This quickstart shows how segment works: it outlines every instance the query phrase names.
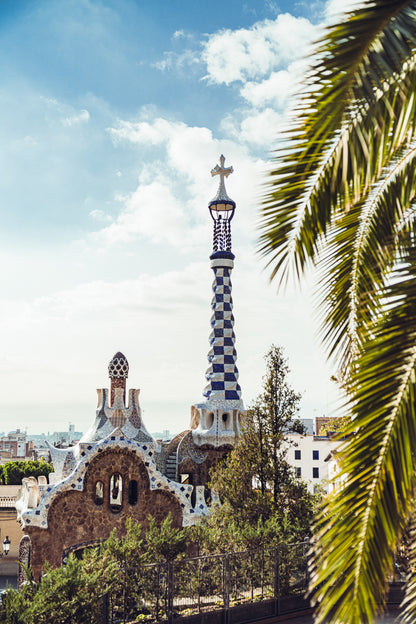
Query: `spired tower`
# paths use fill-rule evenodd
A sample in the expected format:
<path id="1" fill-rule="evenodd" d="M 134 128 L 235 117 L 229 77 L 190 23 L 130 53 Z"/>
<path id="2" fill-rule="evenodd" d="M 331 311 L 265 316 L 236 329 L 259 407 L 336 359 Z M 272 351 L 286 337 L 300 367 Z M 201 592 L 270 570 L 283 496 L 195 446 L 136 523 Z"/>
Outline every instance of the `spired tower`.
<path id="1" fill-rule="evenodd" d="M 212 176 L 219 176 L 219 185 L 217 193 L 208 206 L 213 222 L 213 251 L 210 257 L 212 268 L 214 272 L 211 325 L 212 329 L 209 337 L 210 347 L 208 354 L 209 365 L 206 372 L 207 384 L 203 391 L 205 401 L 191 406 L 191 430 L 194 444 L 199 447 L 207 445 L 211 447 L 233 446 L 240 434 L 240 426 L 244 413 L 244 406 L 241 397 L 241 389 L 238 383 L 238 370 L 236 364 L 237 355 L 235 345 L 231 274 L 234 264 L 231 240 L 231 221 L 235 213 L 236 203 L 228 197 L 225 186 L 225 180 L 233 171 L 233 167 L 224 167 L 225 159 L 221 154 L 220 163 L 211 172 Z"/>
<path id="2" fill-rule="evenodd" d="M 47 482 L 45 477 L 23 479 L 21 495 L 15 505 L 24 535 L 20 545 L 19 560 L 31 566 L 35 579 L 40 577 L 45 559 L 56 568 L 68 554 L 108 538 L 114 526 L 123 536 L 127 517 L 137 520 L 145 527 L 149 521 L 149 514 L 154 515 L 159 521 L 171 514 L 176 527 L 193 524 L 209 512 L 205 500 L 205 487 L 209 480 L 209 472 L 229 451 L 238 439 L 244 411 L 236 363 L 234 320 L 232 312 L 231 277 L 234 258 L 231 248 L 231 222 L 237 205 L 227 195 L 224 181 L 233 171 L 232 167 L 225 168 L 223 155 L 211 174 L 219 177 L 219 189 L 208 207 L 213 221 L 213 251 L 210 258 L 214 275 L 210 343 L 203 402 L 191 406 L 191 427 L 165 444 L 158 444 L 147 431 L 142 420 L 138 389 L 130 389 L 127 398 L 126 383 L 130 366 L 122 352 L 116 352 L 108 367 L 112 387 L 98 389 L 98 404 L 94 422 L 78 443 L 66 449 L 50 448 L 54 469 Z"/>

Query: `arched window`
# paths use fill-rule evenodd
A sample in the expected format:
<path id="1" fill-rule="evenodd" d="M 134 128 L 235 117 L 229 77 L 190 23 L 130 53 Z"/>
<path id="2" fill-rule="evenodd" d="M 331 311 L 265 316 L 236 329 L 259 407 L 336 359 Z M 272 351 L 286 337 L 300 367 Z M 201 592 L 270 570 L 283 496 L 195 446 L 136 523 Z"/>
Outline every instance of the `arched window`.
<path id="1" fill-rule="evenodd" d="M 104 485 L 102 481 L 97 481 L 95 485 L 95 496 L 94 501 L 96 505 L 102 505 L 104 501 Z"/>
<path id="2" fill-rule="evenodd" d="M 122 476 L 118 473 L 114 473 L 110 479 L 110 509 L 115 513 L 121 511 L 122 505 Z"/>
<path id="3" fill-rule="evenodd" d="M 138 490 L 137 481 L 132 479 L 129 483 L 128 494 L 128 500 L 130 505 L 135 505 L 137 504 L 138 496 Z"/>
<path id="4" fill-rule="evenodd" d="M 225 428 L 227 428 L 229 415 L 228 413 L 223 413 L 222 416 L 222 420 Z"/>
<path id="5" fill-rule="evenodd" d="M 206 421 L 207 428 L 209 429 L 213 426 L 214 420 L 214 414 L 211 412 L 207 414 Z"/>

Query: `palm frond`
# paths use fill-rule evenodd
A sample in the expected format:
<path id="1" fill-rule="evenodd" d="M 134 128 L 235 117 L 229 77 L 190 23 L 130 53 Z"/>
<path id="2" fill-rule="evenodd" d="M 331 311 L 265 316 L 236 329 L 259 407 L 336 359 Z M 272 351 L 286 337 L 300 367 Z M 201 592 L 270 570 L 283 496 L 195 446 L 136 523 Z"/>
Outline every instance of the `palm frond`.
<path id="1" fill-rule="evenodd" d="M 411 247 L 404 263 L 395 271 L 394 278 L 385 292 L 385 315 L 373 328 L 373 337 L 356 361 L 352 381 L 354 402 L 352 406 L 354 432 L 341 449 L 341 466 L 345 481 L 343 489 L 328 502 L 324 512 L 318 520 L 316 537 L 318 542 L 312 565 L 312 578 L 317 606 L 317 620 L 319 624 L 328 621 L 356 624 L 372 622 L 375 613 L 384 603 L 387 574 L 391 571 L 395 546 L 412 508 L 412 495 L 416 482 L 414 450 L 416 446 L 416 254 Z"/>
<path id="2" fill-rule="evenodd" d="M 339 217 L 331 235 L 327 236 L 327 244 L 320 263 L 321 285 L 319 299 L 326 302 L 323 311 L 322 338 L 329 348 L 329 354 L 335 356 L 340 363 L 341 370 L 347 367 L 368 336 L 368 329 L 381 312 L 384 305 L 384 289 L 396 264 L 401 261 L 403 253 L 402 244 L 406 230 L 413 230 L 415 224 L 413 208 L 416 197 L 416 143 L 401 153 L 399 158 L 393 162 L 375 186 L 364 204 L 358 203 L 347 213 Z"/>
<path id="3" fill-rule="evenodd" d="M 409 568 L 405 597 L 402 604 L 403 610 L 401 617 L 403 624 L 413 624 L 416 620 L 416 515 L 415 502 L 413 499 L 413 509 L 411 514 L 412 518 L 410 533 L 410 543 L 408 569 Z"/>
<path id="4" fill-rule="evenodd" d="M 272 183 L 263 205 L 260 221 L 260 254 L 269 255 L 273 278 L 279 273 L 285 277 L 292 263 L 298 276 L 309 261 L 314 259 L 337 212 L 348 209 L 369 190 L 389 159 L 414 133 L 416 122 L 416 106 L 414 101 L 416 29 L 409 29 L 409 22 L 416 24 L 416 1 L 394 2 L 375 0 L 350 13 L 348 20 L 331 28 L 317 49 L 315 61 L 306 80 L 305 93 L 294 110 L 293 126 L 284 134 L 284 143 L 274 156 L 278 166 L 272 173 Z"/>

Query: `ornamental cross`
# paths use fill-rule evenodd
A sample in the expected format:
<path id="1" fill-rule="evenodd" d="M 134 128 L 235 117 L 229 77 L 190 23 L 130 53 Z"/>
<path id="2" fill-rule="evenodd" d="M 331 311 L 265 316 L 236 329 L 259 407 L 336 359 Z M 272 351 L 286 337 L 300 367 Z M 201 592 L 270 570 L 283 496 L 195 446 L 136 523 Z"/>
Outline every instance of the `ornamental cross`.
<path id="1" fill-rule="evenodd" d="M 227 178 L 232 172 L 233 174 L 233 168 L 232 166 L 227 168 L 224 167 L 225 159 L 224 155 L 220 155 L 220 166 L 217 164 L 211 171 L 211 175 L 213 176 L 220 175 L 220 187 L 224 189 L 224 178 Z"/>

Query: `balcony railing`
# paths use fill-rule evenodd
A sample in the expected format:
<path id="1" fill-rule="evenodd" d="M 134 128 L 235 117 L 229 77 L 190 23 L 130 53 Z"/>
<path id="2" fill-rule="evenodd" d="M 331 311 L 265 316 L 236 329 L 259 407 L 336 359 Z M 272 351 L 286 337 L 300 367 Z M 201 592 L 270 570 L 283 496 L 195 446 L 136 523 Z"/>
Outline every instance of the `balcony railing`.
<path id="1" fill-rule="evenodd" d="M 15 496 L 0 496 L 0 509 L 5 508 L 15 508 L 16 498 Z"/>

